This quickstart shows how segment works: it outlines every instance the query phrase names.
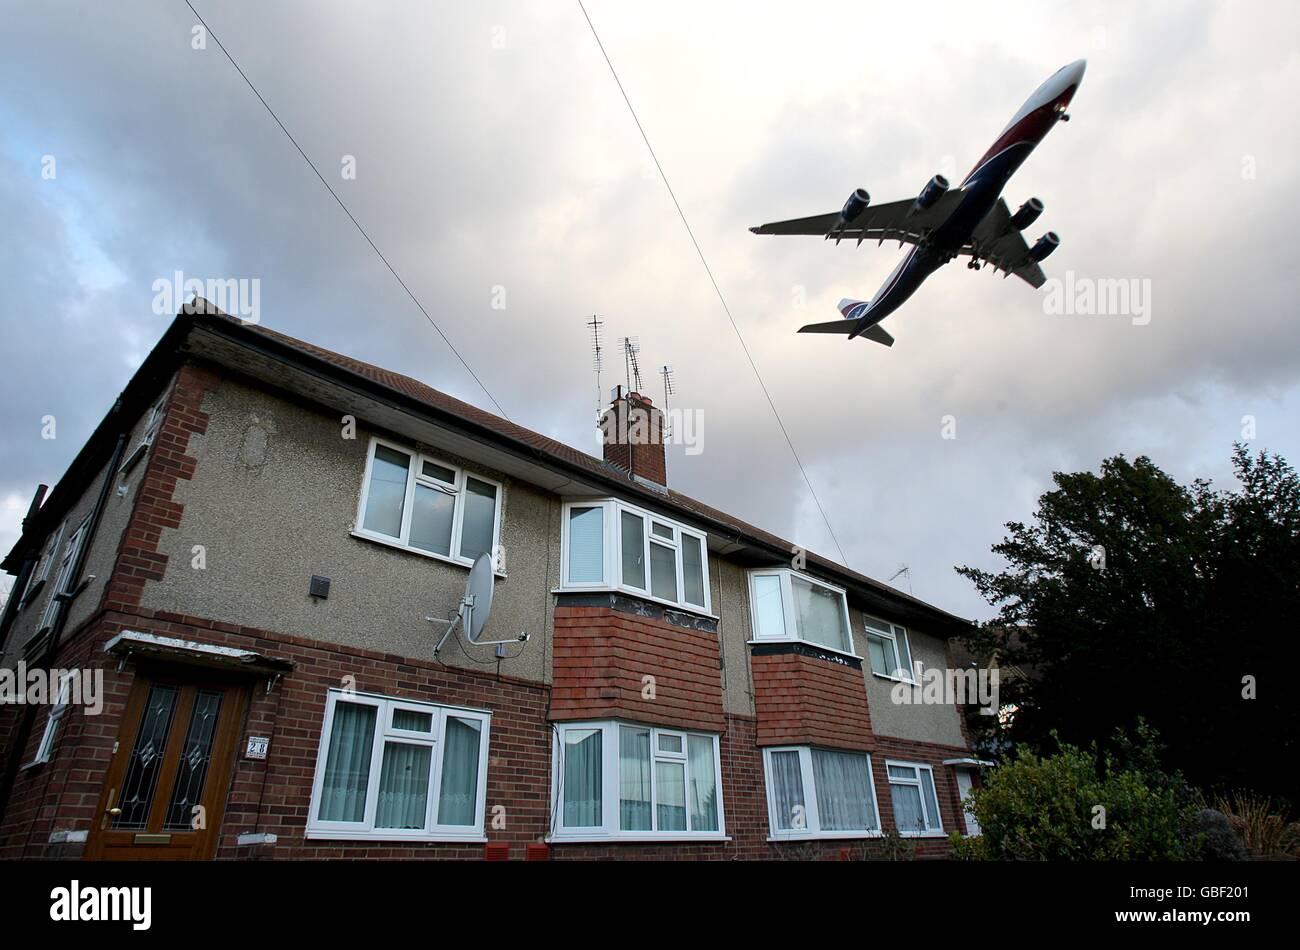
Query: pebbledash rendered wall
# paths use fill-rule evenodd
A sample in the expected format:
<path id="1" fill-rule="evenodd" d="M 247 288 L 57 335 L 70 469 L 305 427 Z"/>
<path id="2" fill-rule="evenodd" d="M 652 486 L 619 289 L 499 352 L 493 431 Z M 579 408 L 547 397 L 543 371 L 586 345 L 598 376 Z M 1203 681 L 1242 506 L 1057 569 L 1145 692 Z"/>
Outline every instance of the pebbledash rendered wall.
<path id="1" fill-rule="evenodd" d="M 370 646 L 374 631 L 349 633 L 338 617 L 313 616 L 295 599 L 280 610 L 286 625 L 260 624 L 265 577 L 248 577 L 276 537 L 214 531 L 233 499 L 206 489 L 238 475 L 247 510 L 278 503 L 274 466 L 302 456 L 323 464 L 332 534 L 312 541 L 318 548 L 361 546 L 350 565 L 379 557 L 397 589 L 409 583 L 404 574 L 463 576 L 463 571 L 359 541 L 348 535 L 363 463 L 355 445 L 340 445 L 330 417 L 314 432 L 312 413 L 204 368 L 184 366 L 174 384 L 161 432 L 116 538 L 117 556 L 102 593 L 65 632 L 55 666 L 103 667 L 107 694 L 104 714 L 91 718 L 73 706 L 61 723 L 52 761 L 20 771 L 0 833 L 0 857 L 79 857 L 91 826 L 135 669 L 103 654 L 102 644 L 123 629 L 250 649 L 294 662 L 295 668 L 268 691 L 256 680 L 241 734 L 271 737 L 266 760 L 236 759 L 216 852 L 217 859 L 368 857 L 483 857 L 483 844 L 308 840 L 305 831 L 328 690 L 350 677 L 359 691 L 486 709 L 492 713 L 487 779 L 486 836 L 518 857 L 550 832 L 551 720 L 618 718 L 719 732 L 726 841 L 713 843 L 555 844 L 553 858 L 800 858 L 857 855 L 883 847 L 877 840 L 770 843 L 761 747 L 796 740 L 870 752 L 882 827 L 894 827 L 884 758 L 897 757 L 933 765 L 944 831 L 960 828 L 960 807 L 952 773 L 941 761 L 968 754 L 962 719 L 954 707 L 879 710 L 881 684 L 858 664 L 797 651 L 750 656 L 743 569 L 711 556 L 711 582 L 731 606 L 713 625 L 607 596 L 603 604 L 548 592 L 557 584 L 558 543 L 536 569 L 514 557 L 503 603 L 507 623 L 529 616 L 540 630 L 539 661 L 514 664 L 519 673 L 415 659 L 416 646 L 402 642 Z M 503 531 L 519 551 L 536 532 L 559 538 L 558 504 L 516 481 L 506 481 Z M 218 575 L 189 570 L 190 545 L 213 537 Z M 271 440 L 255 473 L 246 470 L 249 427 L 270 428 Z M 912 839 L 922 855 L 947 853 L 946 839 Z M 24 750 L 8 750 L 31 762 L 45 721 L 41 715 Z M 941 654 L 944 641 L 917 634 L 913 652 Z M 238 845 L 240 834 L 276 835 L 274 844 Z M 656 701 L 647 705 L 641 692 L 645 675 L 656 677 Z M 245 596 L 195 587 L 217 581 L 219 587 L 243 584 Z M 16 717 L 0 709 L 0 743 Z M 875 715 L 887 721 L 886 735 L 871 726 Z M 855 644 L 866 646 L 854 611 Z"/>

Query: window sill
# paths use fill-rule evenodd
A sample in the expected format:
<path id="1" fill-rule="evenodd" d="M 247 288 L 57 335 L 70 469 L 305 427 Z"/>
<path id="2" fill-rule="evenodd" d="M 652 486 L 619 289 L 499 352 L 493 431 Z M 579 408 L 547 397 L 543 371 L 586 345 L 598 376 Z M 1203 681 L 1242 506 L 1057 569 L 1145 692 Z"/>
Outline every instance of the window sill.
<path id="1" fill-rule="evenodd" d="M 619 594 L 652 603 L 665 608 L 713 620 L 720 621 L 720 617 L 700 607 L 671 602 L 654 597 L 642 591 L 623 587 L 600 586 L 590 587 L 566 587 L 562 586 L 551 589 L 551 594 L 579 594 L 608 593 Z"/>
<path id="2" fill-rule="evenodd" d="M 898 832 L 900 837 L 909 838 L 925 838 L 934 839 L 947 838 L 949 834 L 939 829 L 939 831 L 913 832 Z"/>
<path id="3" fill-rule="evenodd" d="M 389 844 L 405 842 L 420 843 L 484 843 L 489 840 L 483 833 L 477 831 L 462 835 L 445 833 L 423 834 L 397 834 L 387 835 L 375 832 L 358 832 L 315 830 L 308 830 L 304 837 L 309 840 L 336 840 L 367 841 Z"/>
<path id="4" fill-rule="evenodd" d="M 844 832 L 768 834 L 767 841 L 771 843 L 810 841 L 815 840 L 865 840 L 882 838 L 881 831 L 847 831 Z"/>
<path id="5" fill-rule="evenodd" d="M 876 672 L 872 669 L 871 673 L 873 677 L 896 683 L 900 683 L 913 686 L 919 685 L 915 679 L 905 679 Z"/>
<path id="6" fill-rule="evenodd" d="M 583 835 L 567 833 L 546 836 L 545 841 L 549 844 L 653 843 L 722 843 L 729 842 L 733 839 L 724 833 L 712 833 L 696 835 L 662 834 L 639 834 L 631 833 Z"/>
<path id="7" fill-rule="evenodd" d="M 472 568 L 473 562 L 416 548 L 384 536 L 369 533 L 355 529 L 349 532 L 352 537 L 409 554 L 423 557 L 466 569 Z M 496 577 L 503 578 L 507 576 L 504 571 L 494 571 Z"/>
<path id="8" fill-rule="evenodd" d="M 761 639 L 751 639 L 745 642 L 749 645 L 788 644 L 794 643 L 803 644 L 810 647 L 856 660 L 862 661 L 863 657 L 848 651 L 831 647 L 812 641 L 796 638 L 763 638 Z"/>

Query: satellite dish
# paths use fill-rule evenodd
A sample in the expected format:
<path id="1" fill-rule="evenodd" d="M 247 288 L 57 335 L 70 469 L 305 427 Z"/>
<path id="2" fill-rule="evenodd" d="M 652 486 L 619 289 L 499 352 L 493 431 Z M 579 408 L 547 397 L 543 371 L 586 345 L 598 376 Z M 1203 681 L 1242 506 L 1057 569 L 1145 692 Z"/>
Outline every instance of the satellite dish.
<path id="1" fill-rule="evenodd" d="M 468 640 L 472 643 L 476 642 L 486 623 L 492 606 L 494 583 L 494 568 L 492 555 L 483 552 L 476 558 L 470 571 L 460 609 Z"/>
<path id="2" fill-rule="evenodd" d="M 449 625 L 433 651 L 435 659 L 458 624 L 463 625 L 468 643 L 478 646 L 502 644 L 516 642 L 527 642 L 531 636 L 521 631 L 520 636 L 507 640 L 482 641 L 478 639 L 485 626 L 491 611 L 495 578 L 495 568 L 493 556 L 484 552 L 476 558 L 471 568 L 464 593 L 460 601 L 456 616 L 449 620 L 431 617 L 425 617 L 429 622 L 444 622 Z"/>

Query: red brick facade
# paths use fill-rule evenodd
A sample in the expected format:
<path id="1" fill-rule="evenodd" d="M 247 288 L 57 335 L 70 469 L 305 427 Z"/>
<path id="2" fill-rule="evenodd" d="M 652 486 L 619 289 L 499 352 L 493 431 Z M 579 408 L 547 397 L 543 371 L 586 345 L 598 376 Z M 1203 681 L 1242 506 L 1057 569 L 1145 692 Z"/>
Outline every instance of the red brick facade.
<path id="1" fill-rule="evenodd" d="M 852 750 L 872 751 L 873 740 L 862 666 L 793 651 L 775 654 L 757 654 L 751 657 L 757 719 L 757 745 L 762 746 L 805 744 Z"/>
<path id="2" fill-rule="evenodd" d="M 720 654 L 717 634 L 676 624 L 655 616 L 621 611 L 610 607 L 560 605 L 555 608 L 555 632 L 553 654 L 553 688 L 550 711 L 553 720 L 605 719 L 619 717 L 661 725 L 720 732 L 724 724 Z"/>

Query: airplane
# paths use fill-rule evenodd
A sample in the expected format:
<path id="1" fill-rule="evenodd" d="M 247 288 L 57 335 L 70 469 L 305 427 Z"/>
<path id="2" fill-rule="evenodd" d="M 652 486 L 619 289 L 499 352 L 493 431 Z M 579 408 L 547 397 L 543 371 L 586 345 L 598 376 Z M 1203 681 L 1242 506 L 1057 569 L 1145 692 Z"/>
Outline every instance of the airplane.
<path id="1" fill-rule="evenodd" d="M 930 274 L 959 255 L 969 255 L 968 269 L 978 270 L 986 263 L 1008 276 L 1014 274 L 1038 289 L 1046 279 L 1039 264 L 1061 244 L 1058 234 L 1048 230 L 1031 248 L 1020 234 L 1042 214 L 1044 203 L 1032 197 L 1013 214 L 1000 196 L 1004 186 L 1057 121 L 1069 121 L 1067 109 L 1082 80 L 1087 61 L 1081 59 L 1058 70 L 1036 89 L 958 188 L 951 191 L 946 177 L 936 174 L 915 198 L 872 206 L 867 191 L 857 188 L 838 212 L 750 227 L 753 234 L 818 235 L 830 240 L 879 238 L 909 243 L 913 246 L 870 301 L 844 299 L 837 305 L 843 319 L 803 326 L 798 332 L 844 334 L 851 340 L 861 336 L 890 347 L 894 338 L 878 324 L 911 297 Z"/>

